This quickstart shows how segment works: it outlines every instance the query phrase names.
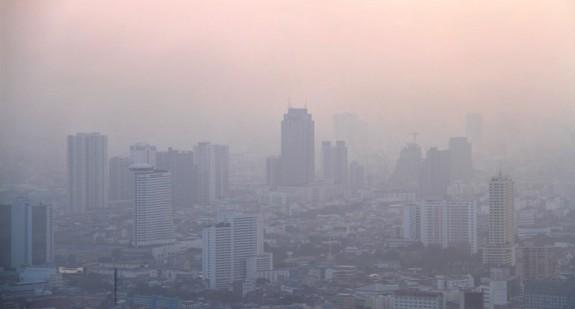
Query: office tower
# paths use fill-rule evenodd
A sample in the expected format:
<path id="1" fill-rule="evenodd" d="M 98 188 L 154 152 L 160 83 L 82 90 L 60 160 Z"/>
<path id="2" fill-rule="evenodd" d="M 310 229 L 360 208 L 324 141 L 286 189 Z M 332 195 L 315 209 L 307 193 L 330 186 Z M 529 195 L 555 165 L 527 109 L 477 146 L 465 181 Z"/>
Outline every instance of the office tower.
<path id="1" fill-rule="evenodd" d="M 421 165 L 419 184 L 420 197 L 424 199 L 442 199 L 446 196 L 449 185 L 450 171 L 450 155 L 448 150 L 439 150 L 434 147 L 429 149 L 426 156 Z"/>
<path id="2" fill-rule="evenodd" d="M 472 148 L 470 144 L 465 137 L 452 137 L 449 142 L 449 152 L 450 170 L 449 168 L 450 176 L 450 182 L 463 182 L 471 180 L 473 175 L 472 152 Z"/>
<path id="3" fill-rule="evenodd" d="M 445 299 L 442 293 L 436 292 L 431 292 L 416 290 L 399 290 L 395 291 L 391 297 L 392 309 L 442 309 L 446 308 Z"/>
<path id="4" fill-rule="evenodd" d="M 196 194 L 197 200 L 200 204 L 210 204 L 217 200 L 227 197 L 229 193 L 229 151 L 228 146 L 222 145 L 214 145 L 207 142 L 199 142 L 194 149 L 194 152 L 196 161 L 197 173 L 196 186 L 197 190 Z"/>
<path id="5" fill-rule="evenodd" d="M 333 118 L 334 126 L 334 131 L 336 140 L 346 141 L 344 142 L 350 147 L 349 156 L 352 160 L 358 160 L 367 151 L 369 141 L 368 132 L 368 126 L 366 122 L 360 119 L 357 115 L 350 113 L 342 113 L 340 114 L 335 114 Z"/>
<path id="6" fill-rule="evenodd" d="M 156 170 L 149 166 L 140 165 L 142 166 L 132 166 L 131 170 L 133 171 L 135 179 L 135 200 L 133 244 L 138 247 L 169 244 L 175 242 L 175 230 L 173 216 L 171 188 L 171 178 L 169 172 Z"/>
<path id="7" fill-rule="evenodd" d="M 265 254 L 263 251 L 263 230 L 259 216 L 253 215 L 237 215 L 230 214 L 219 217 L 217 223 L 203 230 L 203 254 L 202 265 L 204 275 L 208 278 L 210 288 L 215 289 L 230 289 L 235 282 L 242 282 L 248 279 L 249 270 L 253 273 L 253 271 L 271 270 L 271 254 Z"/>
<path id="8" fill-rule="evenodd" d="M 195 201 L 194 191 L 196 186 L 197 173 L 194 158 L 193 152 L 189 151 L 180 151 L 169 148 L 168 151 L 158 152 L 156 160 L 158 169 L 170 172 L 172 184 L 172 198 L 174 207 L 179 208 L 183 208 L 190 207 Z"/>
<path id="9" fill-rule="evenodd" d="M 470 113 L 466 115 L 465 129 L 466 133 L 466 137 L 476 146 L 481 145 L 482 140 L 483 122 L 482 115 L 478 113 Z"/>
<path id="10" fill-rule="evenodd" d="M 421 208 L 418 204 L 412 203 L 406 205 L 402 208 L 403 224 L 402 222 L 403 234 L 403 238 L 407 240 L 416 241 L 421 240 Z"/>
<path id="11" fill-rule="evenodd" d="M 305 186 L 309 184 L 314 180 L 315 166 L 315 153 L 314 124 L 312 117 L 305 108 L 290 108 L 284 116 L 281 126 L 281 169 L 280 186 Z"/>
<path id="12" fill-rule="evenodd" d="M 51 208 L 45 205 L 32 205 L 22 199 L 10 205 L 0 205 L 0 267 L 7 269 L 16 269 L 27 266 L 42 265 L 51 263 L 53 259 L 53 238 L 52 215 Z"/>
<path id="13" fill-rule="evenodd" d="M 107 137 L 98 133 L 80 133 L 68 136 L 67 140 L 68 154 L 67 162 L 68 170 L 68 187 L 69 203 L 68 208 L 70 212 L 77 212 L 106 207 L 108 200 L 108 168 Z"/>
<path id="14" fill-rule="evenodd" d="M 336 144 L 332 146 L 331 142 L 325 140 L 322 144 L 322 175 L 324 179 L 335 184 L 347 185 L 348 181 L 348 154 L 345 142 L 341 141 L 336 141 Z"/>
<path id="15" fill-rule="evenodd" d="M 156 163 L 157 153 L 156 147 L 148 144 L 139 143 L 134 145 L 130 146 L 130 158 L 133 165 L 140 166 L 148 165 L 152 167 L 156 167 Z"/>
<path id="16" fill-rule="evenodd" d="M 278 186 L 280 179 L 279 181 L 280 173 L 280 158 L 276 156 L 271 156 L 267 158 L 266 159 L 266 185 L 272 189 L 274 189 Z"/>
<path id="17" fill-rule="evenodd" d="M 475 203 L 470 201 L 456 200 L 426 200 L 419 204 L 419 210 L 407 210 L 415 214 L 415 218 L 420 217 L 420 227 L 419 231 L 421 240 L 425 246 L 437 245 L 445 248 L 452 247 L 464 249 L 471 253 L 477 253 L 477 212 Z M 408 219 L 412 220 L 414 214 L 408 214 Z M 413 225 L 412 221 L 407 221 L 410 225 Z"/>
<path id="18" fill-rule="evenodd" d="M 109 200 L 112 202 L 131 202 L 134 198 L 134 175 L 130 170 L 130 166 L 132 163 L 131 159 L 126 157 L 112 157 L 109 162 L 109 185 Z"/>
<path id="19" fill-rule="evenodd" d="M 422 161 L 421 148 L 416 143 L 408 143 L 401 151 L 394 171 L 391 177 L 391 182 L 394 187 L 406 190 L 416 190 L 418 186 L 419 174 L 421 162 Z"/>
<path id="20" fill-rule="evenodd" d="M 483 259 L 485 264 L 494 265 L 514 265 L 515 261 L 515 236 L 514 187 L 512 178 L 499 174 L 498 176 L 492 178 L 489 184 L 489 217 L 488 244 L 483 250 Z"/>
<path id="21" fill-rule="evenodd" d="M 575 279 L 570 279 L 566 280 L 535 280 L 526 282 L 524 292 L 524 301 L 522 309 L 560 309 L 575 308 Z"/>
<path id="22" fill-rule="evenodd" d="M 524 241 L 517 249 L 517 272 L 521 280 L 530 280 L 551 279 L 556 277 L 558 273 L 558 262 L 555 250 L 553 246 L 553 241 L 542 238 L 536 238 Z"/>

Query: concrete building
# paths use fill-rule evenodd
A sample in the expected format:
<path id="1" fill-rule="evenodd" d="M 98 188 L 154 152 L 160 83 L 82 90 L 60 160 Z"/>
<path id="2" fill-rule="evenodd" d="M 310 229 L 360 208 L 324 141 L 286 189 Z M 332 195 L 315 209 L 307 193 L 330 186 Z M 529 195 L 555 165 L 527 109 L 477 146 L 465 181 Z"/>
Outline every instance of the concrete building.
<path id="1" fill-rule="evenodd" d="M 443 294 L 434 292 L 427 292 L 416 290 L 400 290 L 395 292 L 392 296 L 391 305 L 392 303 L 392 309 L 442 309 L 446 308 L 445 300 Z"/>
<path id="2" fill-rule="evenodd" d="M 413 143 L 408 143 L 401 151 L 394 170 L 390 180 L 391 184 L 394 188 L 416 192 L 418 187 L 419 177 L 422 160 L 422 155 L 420 145 Z"/>
<path id="3" fill-rule="evenodd" d="M 553 246 L 552 240 L 548 240 L 545 238 L 534 238 L 522 242 L 517 249 L 517 273 L 522 280 L 530 280 L 553 279 L 558 275 L 558 263 L 556 250 Z"/>
<path id="4" fill-rule="evenodd" d="M 311 115 L 306 108 L 289 108 L 283 119 L 281 126 L 281 163 L 280 186 L 305 186 L 310 184 L 314 180 L 315 170 L 315 135 L 314 122 Z"/>
<path id="5" fill-rule="evenodd" d="M 324 141 L 322 144 L 322 178 L 327 182 L 346 186 L 348 183 L 348 152 L 346 144 L 344 141 L 336 141 L 335 145 L 328 141 Z"/>
<path id="6" fill-rule="evenodd" d="M 451 247 L 464 249 L 473 254 L 478 251 L 477 230 L 477 212 L 476 205 L 473 201 L 455 200 L 426 200 L 418 204 L 418 210 L 408 209 L 409 214 L 406 223 L 413 226 L 412 219 L 414 210 L 415 212 L 416 220 L 419 215 L 420 229 L 419 227 L 420 239 L 425 246 L 437 245 L 443 248 Z"/>
<path id="7" fill-rule="evenodd" d="M 194 149 L 195 161 L 197 171 L 196 186 L 196 201 L 201 204 L 207 205 L 211 204 L 215 201 L 227 197 L 229 193 L 229 150 L 227 146 L 223 145 L 215 145 L 208 142 L 199 142 Z"/>
<path id="8" fill-rule="evenodd" d="M 426 157 L 422 162 L 419 177 L 419 196 L 423 199 L 444 199 L 446 196 L 450 181 L 450 153 L 446 150 L 439 150 L 434 147 L 428 150 Z"/>
<path id="9" fill-rule="evenodd" d="M 130 166 L 132 163 L 131 159 L 127 157 L 111 157 L 109 163 L 109 198 L 110 202 L 115 204 L 120 203 L 133 203 L 134 195 L 134 175 L 130 170 Z"/>
<path id="10" fill-rule="evenodd" d="M 514 202 L 514 187 L 512 178 L 499 174 L 498 176 L 492 178 L 489 184 L 489 219 L 488 242 L 487 247 L 483 248 L 483 260 L 485 264 L 497 266 L 510 265 L 515 265 L 515 242 L 516 232 Z"/>
<path id="11" fill-rule="evenodd" d="M 218 218 L 218 223 L 203 229 L 203 251 L 202 266 L 203 272 L 209 282 L 210 289 L 231 289 L 236 282 L 244 283 L 247 279 L 257 276 L 257 272 L 271 270 L 272 256 L 263 252 L 263 229 L 260 217 L 256 215 L 247 215 L 225 214 Z"/>
<path id="12" fill-rule="evenodd" d="M 132 164 L 137 165 L 149 165 L 155 168 L 157 167 L 157 150 L 155 146 L 147 144 L 141 143 L 130 146 L 130 157 Z"/>
<path id="13" fill-rule="evenodd" d="M 54 253 L 53 244 L 53 234 L 52 211 L 49 206 L 41 204 L 36 205 L 22 199 L 16 201 L 12 204 L 8 205 L 0 205 L 0 267 L 7 269 L 19 269 L 29 266 L 45 265 L 52 262 Z"/>
<path id="14" fill-rule="evenodd" d="M 69 199 L 68 204 L 68 210 L 71 212 L 83 212 L 88 210 L 106 207 L 108 203 L 108 172 L 109 174 L 108 164 L 107 137 L 98 133 L 79 133 L 75 135 L 69 135 L 67 139 L 67 149 L 68 195 Z"/>
<path id="15" fill-rule="evenodd" d="M 160 152 L 157 153 L 157 168 L 160 170 L 164 170 L 170 172 L 172 185 L 172 200 L 175 208 L 184 208 L 191 207 L 195 200 L 194 191 L 196 187 L 197 171 L 194 160 L 194 154 L 190 151 L 180 151 L 169 148 L 168 151 Z"/>
<path id="16" fill-rule="evenodd" d="M 149 166 L 141 165 L 143 166 L 132 166 L 132 170 L 135 178 L 135 199 L 133 245 L 139 247 L 172 244 L 175 240 L 175 228 L 173 220 L 173 212 L 171 188 L 171 177 L 169 172 L 156 170 Z"/>

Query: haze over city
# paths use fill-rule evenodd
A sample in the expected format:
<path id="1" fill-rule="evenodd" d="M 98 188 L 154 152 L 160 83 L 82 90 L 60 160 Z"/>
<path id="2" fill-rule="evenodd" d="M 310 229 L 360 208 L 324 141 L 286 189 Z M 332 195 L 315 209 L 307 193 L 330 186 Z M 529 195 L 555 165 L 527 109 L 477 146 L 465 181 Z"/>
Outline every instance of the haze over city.
<path id="1" fill-rule="evenodd" d="M 170 308 L 327 308 L 418 309 L 409 301 L 429 302 L 425 308 L 510 309 L 569 308 L 536 305 L 550 301 L 575 307 L 575 299 L 559 287 L 575 287 L 575 2 L 568 0 L 442 0 L 318 1 L 52 0 L 0 0 L 0 236 L 0 284 L 0 302 L 18 308 L 52 305 L 56 308 L 128 308 L 163 303 Z"/>

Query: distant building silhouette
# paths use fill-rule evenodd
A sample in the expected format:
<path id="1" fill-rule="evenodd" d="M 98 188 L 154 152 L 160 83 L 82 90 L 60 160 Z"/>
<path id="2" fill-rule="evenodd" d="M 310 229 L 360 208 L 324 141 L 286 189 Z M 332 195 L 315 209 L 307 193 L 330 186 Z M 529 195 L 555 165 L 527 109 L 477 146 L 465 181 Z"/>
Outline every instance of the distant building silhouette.
<path id="1" fill-rule="evenodd" d="M 452 137 L 449 142 L 449 154 L 450 168 L 449 170 L 450 174 L 449 178 L 451 183 L 456 182 L 465 182 L 471 180 L 473 174 L 472 151 L 472 146 L 465 137 Z"/>
<path id="2" fill-rule="evenodd" d="M 142 143 L 138 143 L 130 146 L 130 157 L 132 164 L 137 165 L 142 165 L 146 164 L 151 166 L 155 168 L 157 164 L 157 151 L 156 146 L 151 145 Z"/>
<path id="3" fill-rule="evenodd" d="M 421 199 L 444 199 L 447 193 L 447 190 L 449 186 L 450 176 L 450 153 L 446 150 L 439 150 L 434 147 L 428 150 L 426 156 L 421 165 L 419 183 L 419 191 Z"/>
<path id="4" fill-rule="evenodd" d="M 196 199 L 194 193 L 197 183 L 197 168 L 194 159 L 194 155 L 192 151 L 180 151 L 169 148 L 168 151 L 160 152 L 157 153 L 157 168 L 160 170 L 164 170 L 170 172 L 171 176 L 172 190 L 172 198 L 174 207 L 179 208 L 191 207 Z"/>
<path id="5" fill-rule="evenodd" d="M 336 145 L 332 145 L 330 141 L 324 141 L 322 144 L 322 178 L 325 180 L 335 184 L 348 185 L 348 152 L 346 144 L 344 141 L 336 141 Z"/>
<path id="6" fill-rule="evenodd" d="M 304 186 L 308 185 L 314 180 L 315 168 L 315 144 L 314 122 L 311 115 L 305 108 L 290 108 L 284 116 L 281 126 L 281 161 L 280 166 L 281 170 L 280 177 L 280 186 Z"/>
<path id="7" fill-rule="evenodd" d="M 422 160 L 422 155 L 420 146 L 414 143 L 408 143 L 401 151 L 395 167 L 395 169 L 391 177 L 391 185 L 395 188 L 416 192 L 418 187 L 420 167 Z"/>
<path id="8" fill-rule="evenodd" d="M 19 200 L 9 205 L 0 205 L 0 267 L 7 269 L 17 269 L 28 266 L 43 265 L 50 264 L 53 260 L 54 251 L 53 242 L 53 230 L 52 211 L 49 206 L 41 204 L 31 204 L 25 200 Z"/>
<path id="9" fill-rule="evenodd" d="M 194 159 L 197 170 L 196 187 L 196 199 L 198 203 L 207 205 L 211 204 L 215 201 L 227 197 L 229 193 L 229 151 L 228 146 L 222 145 L 215 145 L 208 142 L 199 142 L 194 149 Z"/>
<path id="10" fill-rule="evenodd" d="M 109 174 L 108 164 L 107 137 L 98 133 L 79 133 L 77 134 L 68 136 L 67 140 L 68 154 L 67 158 L 68 176 L 68 210 L 71 212 L 82 212 L 87 210 L 106 207 L 108 202 L 108 172 Z"/>
<path id="11" fill-rule="evenodd" d="M 134 189 L 134 176 L 130 169 L 132 162 L 130 158 L 126 157 L 111 157 L 109 163 L 109 198 L 110 202 L 118 203 L 119 202 L 133 202 L 135 192 Z"/>

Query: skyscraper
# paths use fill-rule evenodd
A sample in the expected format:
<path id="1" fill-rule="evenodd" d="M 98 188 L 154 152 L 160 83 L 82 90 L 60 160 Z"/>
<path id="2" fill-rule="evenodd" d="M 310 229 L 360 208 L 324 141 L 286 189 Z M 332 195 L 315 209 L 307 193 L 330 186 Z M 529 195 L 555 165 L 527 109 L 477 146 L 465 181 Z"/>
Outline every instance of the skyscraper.
<path id="1" fill-rule="evenodd" d="M 266 159 L 266 183 L 271 189 L 275 189 L 278 185 L 280 180 L 279 181 L 280 175 L 280 158 L 276 156 L 271 156 L 267 158 Z"/>
<path id="2" fill-rule="evenodd" d="M 515 233 L 514 190 L 513 180 L 509 177 L 500 174 L 492 178 L 489 184 L 489 216 L 488 245 L 483 250 L 483 259 L 485 264 L 493 265 L 508 266 L 514 265 L 515 261 Z"/>
<path id="3" fill-rule="evenodd" d="M 154 170 L 151 166 L 132 166 L 132 170 L 135 178 L 135 201 L 133 242 L 134 246 L 138 247 L 169 244 L 175 241 L 175 230 L 173 216 L 170 173 L 165 171 Z"/>
<path id="4" fill-rule="evenodd" d="M 289 108 L 283 119 L 281 126 L 281 171 L 280 184 L 283 186 L 305 186 L 309 184 L 314 180 L 315 168 L 315 143 L 314 122 L 311 115 L 305 108 Z"/>
<path id="5" fill-rule="evenodd" d="M 50 207 L 41 204 L 37 205 L 33 205 L 24 200 L 20 200 L 10 205 L 0 205 L 0 267 L 7 269 L 15 269 L 27 266 L 40 265 L 44 265 L 52 262 L 53 258 L 53 239 L 52 212 Z"/>
<path id="6" fill-rule="evenodd" d="M 352 160 L 358 160 L 367 151 L 369 140 L 367 123 L 361 119 L 356 114 L 348 113 L 335 114 L 333 118 L 334 126 L 334 131 L 336 140 L 345 141 L 349 148 L 349 158 Z"/>
<path id="7" fill-rule="evenodd" d="M 465 137 L 452 137 L 449 142 L 449 152 L 450 170 L 449 168 L 450 176 L 450 182 L 463 182 L 468 181 L 472 178 L 473 174 L 472 153 L 472 146 Z"/>
<path id="8" fill-rule="evenodd" d="M 201 204 L 211 204 L 216 200 L 226 198 L 229 193 L 229 151 L 228 146 L 222 145 L 214 145 L 207 142 L 199 142 L 194 149 L 195 158 L 197 170 L 196 191 L 197 201 Z"/>
<path id="9" fill-rule="evenodd" d="M 119 202 L 132 202 L 134 198 L 134 175 L 130 170 L 130 166 L 132 163 L 131 159 L 126 157 L 112 157 L 109 162 L 109 170 L 110 168 L 109 177 L 110 177 L 109 184 L 109 198 L 110 202 L 118 203 Z"/>
<path id="10" fill-rule="evenodd" d="M 170 172 L 172 181 L 172 198 L 174 207 L 181 208 L 190 207 L 195 201 L 194 191 L 196 186 L 197 170 L 195 165 L 193 152 L 189 151 L 180 151 L 169 148 L 168 151 L 157 153 L 157 169 L 164 170 Z"/>
<path id="11" fill-rule="evenodd" d="M 450 172 L 450 155 L 448 150 L 439 150 L 433 146 L 427 152 L 427 154 L 421 165 L 419 183 L 419 190 L 421 198 L 426 199 L 441 199 L 445 198 L 449 184 Z"/>
<path id="12" fill-rule="evenodd" d="M 82 212 L 86 210 L 107 207 L 108 199 L 108 168 L 107 137 L 98 133 L 79 133 L 77 134 L 68 136 L 67 140 L 68 154 L 67 162 L 68 170 L 68 189 L 69 203 L 68 208 L 70 212 Z"/>
<path id="13" fill-rule="evenodd" d="M 394 187 L 405 190 L 411 190 L 415 191 L 418 187 L 419 173 L 422 157 L 420 146 L 414 143 L 408 143 L 401 151 L 391 178 L 391 182 Z"/>
<path id="14" fill-rule="evenodd" d="M 347 185 L 348 181 L 348 151 L 344 141 L 336 141 L 336 144 L 332 146 L 331 142 L 325 140 L 322 144 L 322 175 L 324 179 L 333 183 L 338 184 Z"/>
<path id="15" fill-rule="evenodd" d="M 227 214 L 218 218 L 218 223 L 204 229 L 203 232 L 203 271 L 209 282 L 210 288 L 215 289 L 227 289 L 231 288 L 233 283 L 245 281 L 248 277 L 248 267 L 252 269 L 269 270 L 263 268 L 271 268 L 271 254 L 263 254 L 263 230 L 260 217 L 256 215 L 245 215 Z M 253 265 L 255 263 L 260 265 Z"/>

